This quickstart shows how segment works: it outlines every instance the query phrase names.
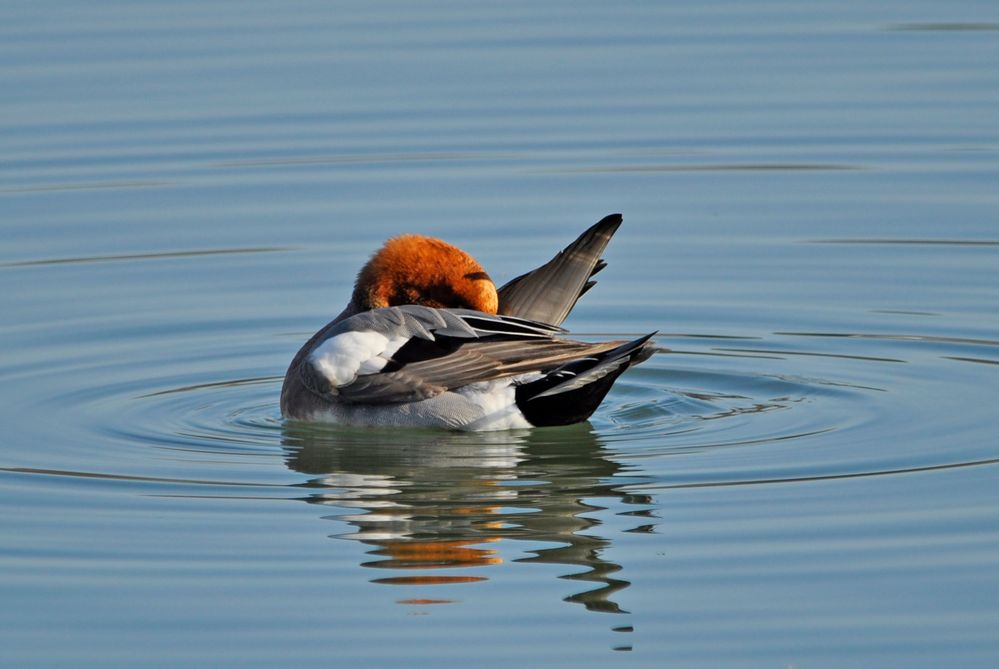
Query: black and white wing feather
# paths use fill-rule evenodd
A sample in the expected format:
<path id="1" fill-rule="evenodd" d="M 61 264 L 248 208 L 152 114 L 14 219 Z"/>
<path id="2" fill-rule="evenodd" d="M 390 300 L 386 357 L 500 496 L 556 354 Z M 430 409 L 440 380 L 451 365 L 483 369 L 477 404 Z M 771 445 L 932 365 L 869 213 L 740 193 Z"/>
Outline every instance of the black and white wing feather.
<path id="1" fill-rule="evenodd" d="M 328 400 L 349 403 L 384 404 L 419 401 L 462 386 L 538 371 L 553 369 L 573 359 L 610 349 L 621 342 L 590 344 L 554 338 L 562 330 L 556 326 L 505 316 L 496 316 L 468 310 L 434 309 L 422 306 L 408 305 L 365 312 L 342 321 L 317 343 L 300 365 L 300 378 L 310 391 Z"/>

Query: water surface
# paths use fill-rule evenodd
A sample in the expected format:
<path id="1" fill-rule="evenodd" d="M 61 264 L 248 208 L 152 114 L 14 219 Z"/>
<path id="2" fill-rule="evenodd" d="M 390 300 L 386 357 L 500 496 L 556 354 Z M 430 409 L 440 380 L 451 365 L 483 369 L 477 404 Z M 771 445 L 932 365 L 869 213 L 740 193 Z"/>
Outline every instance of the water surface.
<path id="1" fill-rule="evenodd" d="M 999 69 L 999 15 L 991 3 L 636 3 L 632 5 L 408 3 L 6 3 L 0 11 L 0 212 L 0 419 L 4 434 L 0 451 L 0 664 L 20 667 L 268 667 L 292 664 L 534 666 L 991 667 L 999 657 L 999 425 L 994 404 L 999 378 Z M 661 353 L 623 377 L 588 425 L 492 434 L 322 428 L 285 423 L 277 411 L 281 376 L 299 345 L 343 306 L 357 268 L 385 237 L 412 230 L 441 236 L 474 253 L 500 282 L 543 262 L 591 223 L 616 210 L 626 215 L 601 276 L 565 325 L 581 338 L 625 337 L 656 330 Z"/>

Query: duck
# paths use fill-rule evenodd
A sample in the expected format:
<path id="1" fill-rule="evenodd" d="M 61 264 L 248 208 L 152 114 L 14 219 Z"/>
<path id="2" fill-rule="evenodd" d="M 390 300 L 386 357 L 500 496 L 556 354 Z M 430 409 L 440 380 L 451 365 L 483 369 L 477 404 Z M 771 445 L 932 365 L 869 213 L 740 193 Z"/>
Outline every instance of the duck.
<path id="1" fill-rule="evenodd" d="M 596 284 L 592 277 L 607 266 L 601 255 L 624 219 L 613 213 L 594 224 L 548 262 L 497 287 L 473 256 L 441 239 L 410 233 L 387 240 L 359 271 L 347 307 L 300 348 L 286 371 L 280 397 L 281 414 L 288 420 L 372 427 L 420 427 L 464 431 L 514 430 L 575 424 L 589 419 L 622 373 L 649 358 L 655 351 L 654 332 L 635 339 L 590 343 L 569 339 L 561 325 L 580 298 Z"/>

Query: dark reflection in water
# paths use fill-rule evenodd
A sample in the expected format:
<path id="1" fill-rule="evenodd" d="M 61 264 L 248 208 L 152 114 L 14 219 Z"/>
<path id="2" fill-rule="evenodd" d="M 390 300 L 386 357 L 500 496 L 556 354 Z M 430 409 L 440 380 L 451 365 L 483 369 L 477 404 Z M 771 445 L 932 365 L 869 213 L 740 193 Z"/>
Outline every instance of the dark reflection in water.
<path id="1" fill-rule="evenodd" d="M 560 578 L 591 584 L 565 599 L 593 611 L 623 613 L 613 595 L 631 583 L 614 576 L 622 567 L 602 557 L 612 540 L 596 533 L 601 521 L 587 515 L 605 509 L 592 503 L 593 498 L 609 498 L 641 507 L 652 504 L 649 497 L 624 493 L 612 478 L 621 475 L 621 466 L 609 459 L 606 449 L 586 425 L 521 433 L 469 434 L 384 431 L 373 437 L 372 431 L 333 430 L 289 423 L 283 430 L 287 466 L 312 477 L 307 485 L 316 490 L 304 500 L 345 510 L 331 517 L 348 523 L 355 529 L 336 538 L 357 540 L 372 547 L 366 567 L 382 570 L 387 574 L 372 579 L 376 584 L 425 585 L 487 581 L 488 571 L 470 574 L 465 569 L 501 565 L 499 543 L 513 539 L 554 544 L 516 562 L 562 565 L 574 567 Z M 448 601 L 431 597 L 401 600 L 405 603 L 440 603 Z M 622 515 L 646 518 L 652 514 L 643 507 Z M 649 525 L 640 524 L 630 531 L 646 531 Z"/>
<path id="2" fill-rule="evenodd" d="M 884 30 L 893 31 L 920 32 L 934 32 L 939 31 L 948 32 L 952 31 L 961 32 L 999 31 L 999 23 L 993 22 L 930 22 L 926 23 L 908 23 L 888 25 Z"/>

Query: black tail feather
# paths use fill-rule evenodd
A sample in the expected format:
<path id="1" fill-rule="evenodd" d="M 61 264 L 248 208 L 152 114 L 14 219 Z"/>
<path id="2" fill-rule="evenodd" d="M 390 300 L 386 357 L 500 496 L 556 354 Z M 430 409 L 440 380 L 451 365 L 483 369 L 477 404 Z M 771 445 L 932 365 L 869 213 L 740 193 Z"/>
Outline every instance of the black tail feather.
<path id="1" fill-rule="evenodd" d="M 632 365 L 642 362 L 654 353 L 655 347 L 647 344 L 655 332 L 592 357 L 583 358 L 566 363 L 552 370 L 540 379 L 518 386 L 516 390 L 516 403 L 527 420 L 535 427 L 565 425 L 585 421 L 596 410 L 620 375 Z"/>

